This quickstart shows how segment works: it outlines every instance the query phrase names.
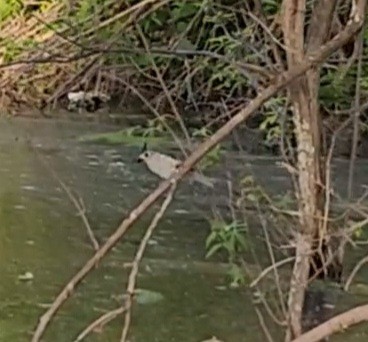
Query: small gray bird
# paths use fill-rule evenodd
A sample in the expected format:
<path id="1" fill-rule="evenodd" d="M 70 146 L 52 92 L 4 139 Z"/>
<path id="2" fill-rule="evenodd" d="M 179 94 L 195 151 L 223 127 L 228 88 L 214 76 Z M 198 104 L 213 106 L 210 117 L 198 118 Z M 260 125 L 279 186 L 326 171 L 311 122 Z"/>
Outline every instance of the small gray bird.
<path id="1" fill-rule="evenodd" d="M 147 144 L 145 143 L 142 149 L 142 151 L 138 158 L 137 162 L 144 162 L 150 171 L 158 176 L 163 179 L 167 179 L 181 166 L 182 162 L 167 155 L 163 154 L 153 151 L 147 150 Z M 213 188 L 213 180 L 207 177 L 206 177 L 195 171 L 192 171 L 190 175 L 191 175 L 191 180 L 198 182 L 208 187 Z"/>

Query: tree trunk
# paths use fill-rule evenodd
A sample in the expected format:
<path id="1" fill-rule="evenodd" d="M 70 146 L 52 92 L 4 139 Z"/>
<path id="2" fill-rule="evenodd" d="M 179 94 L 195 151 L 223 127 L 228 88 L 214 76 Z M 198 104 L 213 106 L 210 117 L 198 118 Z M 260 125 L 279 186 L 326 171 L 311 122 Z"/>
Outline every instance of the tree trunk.
<path id="1" fill-rule="evenodd" d="M 318 91 L 318 83 L 315 83 L 317 71 L 313 70 L 312 72 L 298 80 L 293 86 L 294 90 L 290 90 L 290 97 L 293 104 L 294 116 L 295 132 L 297 143 L 297 153 L 298 187 L 297 191 L 300 219 L 300 228 L 297 233 L 296 244 L 296 256 L 291 283 L 288 303 L 289 309 L 291 336 L 293 337 L 301 335 L 301 322 L 304 297 L 309 275 L 310 261 L 310 256 L 312 253 L 314 239 L 318 237 L 321 225 L 320 219 L 322 212 L 324 198 L 321 185 L 323 184 L 322 171 L 320 139 L 320 135 L 321 129 L 319 121 L 319 115 L 317 98 L 315 95 Z"/>
<path id="2" fill-rule="evenodd" d="M 302 331 L 301 325 L 303 304 L 308 281 L 310 266 L 310 257 L 312 253 L 314 239 L 319 238 L 323 225 L 321 220 L 324 203 L 324 173 L 323 152 L 321 134 L 321 122 L 318 99 L 319 85 L 319 68 L 314 68 L 293 82 L 288 89 L 289 96 L 293 107 L 293 117 L 297 147 L 298 188 L 296 190 L 300 216 L 299 229 L 296 233 L 296 258 L 293 269 L 288 301 L 289 328 L 286 335 L 286 341 L 301 335 Z M 317 1 L 313 10 L 310 27 L 307 33 L 307 42 L 305 42 L 304 33 L 306 0 L 284 0 L 282 5 L 283 15 L 283 27 L 284 41 L 287 48 L 287 60 L 288 68 L 296 67 L 305 56 L 305 53 L 311 53 L 317 50 L 327 39 L 329 35 L 332 19 L 337 0 L 323 0 Z"/>

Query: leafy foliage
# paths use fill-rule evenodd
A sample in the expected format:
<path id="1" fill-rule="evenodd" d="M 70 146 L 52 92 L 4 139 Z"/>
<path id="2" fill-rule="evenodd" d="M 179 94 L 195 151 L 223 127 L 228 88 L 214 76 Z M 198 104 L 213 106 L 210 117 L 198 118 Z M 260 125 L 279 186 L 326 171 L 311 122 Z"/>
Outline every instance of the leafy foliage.
<path id="1" fill-rule="evenodd" d="M 0 23 L 9 17 L 19 13 L 21 8 L 22 8 L 21 3 L 20 1 L 16 0 L 4 0 L 0 2 Z"/>
<path id="2" fill-rule="evenodd" d="M 83 45 L 88 49 L 100 49 L 106 47 L 107 42 L 111 42 L 110 48 L 116 52 L 105 53 L 101 63 L 106 70 L 112 70 L 140 90 L 153 94 L 158 98 L 157 102 L 164 105 L 161 97 L 156 94 L 163 90 L 157 85 L 156 72 L 153 67 L 154 62 L 176 103 L 185 104 L 186 108 L 194 109 L 199 117 L 212 102 L 223 101 L 225 110 L 231 110 L 248 98 L 253 96 L 260 82 L 259 75 L 249 74 L 238 69 L 232 62 L 248 63 L 271 70 L 270 65 L 274 63 L 272 46 L 269 36 L 259 22 L 248 14 L 256 9 L 254 3 L 235 0 L 201 0 L 183 1 L 175 0 L 155 6 L 151 5 L 140 8 L 135 12 L 130 12 L 131 6 L 139 6 L 139 1 L 133 0 L 121 2 L 101 0 L 78 0 L 67 4 L 46 30 L 57 30 L 69 38 L 78 42 L 78 46 L 74 46 L 75 52 L 84 52 Z M 350 56 L 340 51 L 323 66 L 320 93 L 320 104 L 330 112 L 337 109 L 345 109 L 350 107 L 354 96 L 357 70 L 355 64 L 345 71 L 346 62 Z M 29 3 L 16 0 L 0 1 L 0 24 L 10 18 L 28 18 L 35 13 L 47 13 L 48 5 L 59 3 L 54 0 L 47 0 Z M 261 108 L 264 120 L 260 125 L 260 129 L 264 131 L 266 141 L 279 140 L 283 129 L 280 124 L 281 113 L 284 109 L 285 99 L 281 95 Z M 35 43 L 34 39 L 11 41 L 7 39 L 2 39 L 3 62 L 13 61 L 28 50 L 38 51 L 42 47 Z M 275 22 L 275 17 L 280 12 L 281 0 L 263 0 L 259 2 L 263 11 L 264 23 L 266 27 Z M 182 50 L 198 54 L 146 54 L 141 51 L 145 49 L 140 31 L 142 32 L 149 48 L 171 51 Z M 360 78 L 362 103 L 368 96 L 368 64 L 363 62 L 363 70 Z M 339 17 L 348 17 L 349 7 L 341 5 L 338 9 Z M 364 32 L 364 57 L 368 52 L 368 26 Z M 83 81 L 91 84 L 95 83 L 96 74 L 91 73 Z M 280 30 L 275 29 L 272 33 L 276 39 L 282 42 Z M 111 90 L 121 94 L 122 85 L 116 86 Z M 307 8 L 309 14 L 313 2 L 309 0 Z M 83 60 L 75 69 L 83 68 Z M 214 54 L 222 55 L 222 58 L 213 58 Z M 134 72 L 124 73 L 128 69 L 134 69 Z M 280 59 L 285 59 L 282 50 Z"/>
<path id="3" fill-rule="evenodd" d="M 232 265 L 229 274 L 232 280 L 232 286 L 236 286 L 244 282 L 244 274 L 237 265 L 237 261 L 240 255 L 248 249 L 246 238 L 247 227 L 246 223 L 234 222 L 227 223 L 222 220 L 216 219 L 211 222 L 211 231 L 206 240 L 206 246 L 207 252 L 206 257 L 208 258 L 217 253 L 224 252 L 227 256 L 228 262 Z"/>

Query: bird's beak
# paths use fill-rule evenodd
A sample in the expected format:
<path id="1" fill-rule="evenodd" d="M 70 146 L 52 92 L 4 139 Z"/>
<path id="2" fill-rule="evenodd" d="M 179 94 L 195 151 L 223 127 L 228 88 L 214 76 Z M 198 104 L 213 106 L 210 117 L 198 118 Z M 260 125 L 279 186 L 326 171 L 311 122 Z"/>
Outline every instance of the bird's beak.
<path id="1" fill-rule="evenodd" d="M 138 157 L 137 160 L 138 164 L 139 163 L 143 162 L 143 158 L 142 157 Z"/>

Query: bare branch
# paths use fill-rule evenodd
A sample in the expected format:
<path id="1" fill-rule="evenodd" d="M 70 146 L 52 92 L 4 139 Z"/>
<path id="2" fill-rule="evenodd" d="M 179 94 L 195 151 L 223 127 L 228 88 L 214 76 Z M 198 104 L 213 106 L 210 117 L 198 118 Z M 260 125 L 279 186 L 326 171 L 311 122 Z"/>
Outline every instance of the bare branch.
<path id="1" fill-rule="evenodd" d="M 302 335 L 292 341 L 293 342 L 318 342 L 331 335 L 349 327 L 360 323 L 364 321 L 368 321 L 368 305 L 362 305 L 336 316 L 322 324 Z"/>
<path id="2" fill-rule="evenodd" d="M 349 167 L 348 187 L 347 190 L 349 200 L 352 196 L 352 190 L 354 179 L 354 170 L 356 159 L 359 137 L 360 110 L 359 110 L 361 99 L 361 84 L 362 66 L 363 46 L 364 36 L 362 31 L 359 36 L 357 40 L 357 53 L 358 57 L 357 70 L 355 90 L 354 109 L 353 126 L 353 133 L 350 158 Z"/>
<path id="3" fill-rule="evenodd" d="M 328 39 L 330 32 L 331 28 L 332 20 L 338 0 L 320 0 L 315 2 L 308 30 L 307 37 L 307 51 L 310 52 L 315 50 Z"/>
<path id="4" fill-rule="evenodd" d="M 362 266 L 368 262 L 368 256 L 367 256 L 363 258 L 357 263 L 353 270 L 347 279 L 345 284 L 344 286 L 344 290 L 347 291 L 348 291 L 351 284 L 354 278 Z"/>
<path id="5" fill-rule="evenodd" d="M 191 147 L 191 139 L 187 129 L 181 116 L 179 113 L 177 108 L 171 96 L 163 79 L 162 75 L 155 62 L 150 52 L 148 43 L 141 28 L 137 25 L 137 30 L 145 48 L 146 52 L 148 55 L 151 61 L 152 66 L 156 74 L 157 79 L 158 79 L 166 97 L 176 118 L 187 141 L 188 146 Z M 186 153 L 184 157 L 187 157 Z"/>
<path id="6" fill-rule="evenodd" d="M 110 311 L 101 316 L 97 319 L 94 321 L 80 333 L 77 337 L 74 342 L 79 342 L 81 341 L 94 330 L 100 329 L 109 322 L 114 319 L 118 316 L 125 312 L 126 308 L 123 306 L 116 309 Z"/>
<path id="7" fill-rule="evenodd" d="M 274 79 L 274 82 L 263 91 L 244 108 L 241 110 L 230 120 L 208 139 L 197 147 L 197 148 L 186 160 L 174 175 L 169 179 L 163 182 L 135 208 L 131 211 L 129 215 L 96 253 L 73 277 L 57 296 L 53 304 L 41 317 L 32 338 L 32 342 L 38 342 L 43 335 L 52 318 L 73 292 L 75 288 L 111 249 L 121 238 L 126 232 L 162 195 L 168 191 L 172 184 L 180 181 L 198 162 L 233 130 L 243 122 L 265 102 L 286 86 L 290 82 L 300 76 L 308 70 L 324 61 L 329 55 L 347 42 L 349 38 L 361 29 L 363 21 L 364 13 L 359 12 L 354 16 L 355 20 L 350 20 L 345 29 L 314 53 L 302 59 L 297 67 L 282 73 Z"/>
<path id="8" fill-rule="evenodd" d="M 74 195 L 69 187 L 62 180 L 57 173 L 45 159 L 40 155 L 36 149 L 31 146 L 36 155 L 49 171 L 53 177 L 58 183 L 62 188 L 76 209 L 87 231 L 88 236 L 95 251 L 97 251 L 100 247 L 91 227 L 88 219 L 86 215 L 86 212 L 83 200 L 80 197 L 79 199 Z"/>
<path id="9" fill-rule="evenodd" d="M 176 189 L 176 183 L 174 183 L 171 188 L 168 194 L 159 211 L 155 215 L 142 240 L 140 244 L 133 263 L 128 282 L 127 291 L 128 297 L 127 297 L 125 306 L 127 309 L 125 316 L 124 325 L 121 338 L 121 342 L 126 342 L 130 325 L 131 317 L 131 313 L 132 299 L 134 295 L 134 291 L 138 272 L 139 264 L 142 258 L 148 242 L 152 235 L 159 221 L 167 209 L 173 198 L 174 193 Z"/>

